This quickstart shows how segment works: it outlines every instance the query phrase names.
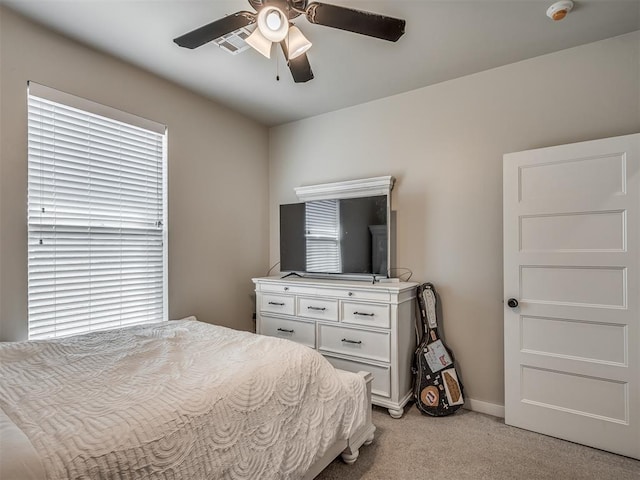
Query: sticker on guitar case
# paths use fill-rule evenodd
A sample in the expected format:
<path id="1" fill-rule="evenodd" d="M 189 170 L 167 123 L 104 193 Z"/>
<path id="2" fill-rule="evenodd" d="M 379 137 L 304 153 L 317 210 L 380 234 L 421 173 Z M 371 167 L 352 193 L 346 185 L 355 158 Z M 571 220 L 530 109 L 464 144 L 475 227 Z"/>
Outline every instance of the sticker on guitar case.
<path id="1" fill-rule="evenodd" d="M 442 341 L 438 340 L 427 345 L 427 350 L 424 354 L 424 356 L 430 369 L 435 373 L 449 366 L 453 363 Z"/>
<path id="2" fill-rule="evenodd" d="M 439 401 L 439 393 L 437 388 L 433 386 L 428 386 L 422 390 L 421 395 L 421 399 L 423 403 L 429 406 L 434 406 L 438 405 Z"/>
<path id="3" fill-rule="evenodd" d="M 423 298 L 425 298 L 427 310 L 426 315 L 428 322 L 429 327 L 436 329 L 437 327 L 436 302 L 435 295 L 432 289 L 425 289 L 423 293 Z"/>
<path id="4" fill-rule="evenodd" d="M 444 370 L 442 374 L 444 380 L 445 390 L 447 398 L 449 405 L 460 405 L 464 403 L 463 397 L 455 369 L 453 367 L 452 369 Z"/>

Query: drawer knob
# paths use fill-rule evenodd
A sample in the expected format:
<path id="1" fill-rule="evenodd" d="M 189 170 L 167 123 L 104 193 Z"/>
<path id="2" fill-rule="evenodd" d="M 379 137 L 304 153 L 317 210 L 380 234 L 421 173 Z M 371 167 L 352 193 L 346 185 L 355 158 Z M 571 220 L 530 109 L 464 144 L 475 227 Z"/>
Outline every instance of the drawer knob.
<path id="1" fill-rule="evenodd" d="M 353 292 L 348 292 L 348 296 L 353 296 Z"/>
<path id="2" fill-rule="evenodd" d="M 284 289 L 284 291 L 288 291 L 289 289 L 290 288 L 285 286 Z"/>
<path id="3" fill-rule="evenodd" d="M 269 301 L 268 303 L 269 305 L 284 306 L 285 304 L 286 303 L 278 302 Z"/>
<path id="4" fill-rule="evenodd" d="M 288 329 L 278 328 L 277 331 L 288 333 L 294 333 L 294 330 L 292 329 Z"/>
<path id="5" fill-rule="evenodd" d="M 374 316 L 374 313 L 371 313 L 357 312 L 358 311 L 354 312 L 354 315 L 365 316 L 370 316 L 370 317 Z"/>
<path id="6" fill-rule="evenodd" d="M 309 310 L 324 311 L 326 310 L 326 307 L 321 307 L 309 306 L 307 307 Z"/>
<path id="7" fill-rule="evenodd" d="M 357 341 L 344 338 L 341 341 L 345 343 L 356 344 L 362 344 L 362 341 Z"/>

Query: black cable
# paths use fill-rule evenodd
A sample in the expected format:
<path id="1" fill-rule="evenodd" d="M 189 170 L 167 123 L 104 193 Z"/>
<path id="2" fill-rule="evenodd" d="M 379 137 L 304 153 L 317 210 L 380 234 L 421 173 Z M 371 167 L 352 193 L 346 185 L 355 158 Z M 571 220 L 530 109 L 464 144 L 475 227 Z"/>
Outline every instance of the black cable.
<path id="1" fill-rule="evenodd" d="M 405 279 L 401 279 L 401 281 L 407 282 L 412 277 L 413 273 L 411 269 L 404 267 L 395 267 L 397 268 L 393 268 L 389 269 L 392 271 L 397 270 L 404 270 L 404 272 L 399 275 L 398 278 L 402 277 L 400 276 L 407 273 L 409 274 L 407 278 Z"/>
<path id="2" fill-rule="evenodd" d="M 270 267 L 265 276 L 269 276 L 270 272 L 279 264 L 280 264 L 280 261 L 279 261 L 274 264 L 274 265 Z"/>

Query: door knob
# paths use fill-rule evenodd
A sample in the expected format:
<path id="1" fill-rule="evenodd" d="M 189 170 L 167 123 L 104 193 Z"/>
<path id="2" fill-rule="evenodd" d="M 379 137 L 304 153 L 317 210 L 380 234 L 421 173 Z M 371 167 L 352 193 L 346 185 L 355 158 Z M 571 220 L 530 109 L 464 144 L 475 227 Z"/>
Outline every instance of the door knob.
<path id="1" fill-rule="evenodd" d="M 511 308 L 514 308 L 518 307 L 519 303 L 517 299 L 513 298 L 509 298 L 507 301 L 507 305 Z"/>

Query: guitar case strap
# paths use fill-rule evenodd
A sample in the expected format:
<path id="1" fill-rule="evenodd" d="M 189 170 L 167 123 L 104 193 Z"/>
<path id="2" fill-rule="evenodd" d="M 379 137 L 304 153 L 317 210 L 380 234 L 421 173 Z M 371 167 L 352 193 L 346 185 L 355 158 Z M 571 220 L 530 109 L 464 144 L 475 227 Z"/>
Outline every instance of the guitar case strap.
<path id="1" fill-rule="evenodd" d="M 464 388 L 457 372 L 453 353 L 444 343 L 438 334 L 437 295 L 435 288 L 432 283 L 425 283 L 417 286 L 417 302 L 421 324 L 422 335 L 414 355 L 414 388 L 413 393 L 416 406 L 423 414 L 434 416 L 445 416 L 455 413 L 464 403 Z"/>

